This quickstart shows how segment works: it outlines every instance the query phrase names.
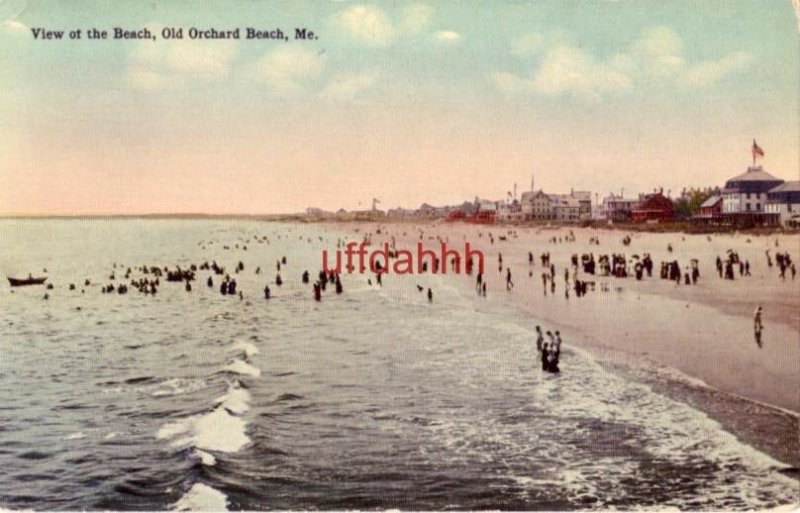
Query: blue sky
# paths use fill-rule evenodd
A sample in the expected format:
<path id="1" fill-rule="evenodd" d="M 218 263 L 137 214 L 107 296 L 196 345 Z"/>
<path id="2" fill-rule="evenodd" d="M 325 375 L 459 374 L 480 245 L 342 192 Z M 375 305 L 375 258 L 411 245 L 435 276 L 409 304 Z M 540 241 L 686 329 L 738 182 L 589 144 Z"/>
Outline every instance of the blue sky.
<path id="1" fill-rule="evenodd" d="M 559 193 L 580 188 L 600 193 L 716 185 L 747 168 L 753 136 L 765 151 L 764 168 L 787 180 L 800 176 L 800 50 L 797 14 L 790 0 L 678 2 L 628 1 L 446 2 L 75 2 L 65 3 L 7 0 L 0 4 L 0 68 L 0 114 L 6 122 L 0 130 L 0 211 L 7 213 L 268 212 L 300 211 L 307 206 L 358 208 L 377 196 L 385 207 L 454 203 L 474 196 L 502 198 L 515 182 L 525 190 L 535 174 L 536 187 Z M 292 37 L 295 27 L 307 27 L 319 35 L 316 41 L 231 41 L 163 40 L 162 27 L 204 28 L 280 28 Z M 158 36 L 156 41 L 88 41 L 85 32 L 90 27 L 112 30 L 116 26 L 132 29 L 147 27 Z M 36 41 L 30 32 L 35 26 L 57 30 L 83 29 L 82 40 Z"/>

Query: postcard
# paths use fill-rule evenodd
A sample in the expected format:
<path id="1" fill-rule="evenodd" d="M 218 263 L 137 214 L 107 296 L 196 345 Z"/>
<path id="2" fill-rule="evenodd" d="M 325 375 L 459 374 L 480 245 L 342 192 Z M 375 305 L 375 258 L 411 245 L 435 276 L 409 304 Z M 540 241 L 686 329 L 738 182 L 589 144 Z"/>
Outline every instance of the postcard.
<path id="1" fill-rule="evenodd" d="M 4 0 L 0 3 L 0 509 L 6 511 L 258 511 L 289 510 L 428 511 L 793 510 L 800 504 L 800 139 L 800 6 L 796 0 L 706 2 L 635 0 L 457 2 L 422 0 L 151 2 Z"/>

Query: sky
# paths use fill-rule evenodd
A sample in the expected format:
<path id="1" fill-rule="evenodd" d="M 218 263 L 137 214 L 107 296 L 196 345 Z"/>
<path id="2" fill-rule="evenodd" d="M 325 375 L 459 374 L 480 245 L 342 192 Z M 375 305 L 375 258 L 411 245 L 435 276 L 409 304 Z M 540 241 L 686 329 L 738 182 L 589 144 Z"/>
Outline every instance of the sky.
<path id="1" fill-rule="evenodd" d="M 230 1 L 226 2 L 150 1 L 67 2 L 0 0 L 0 214 L 70 215 L 79 214 L 208 213 L 249 214 L 300 212 L 311 206 L 329 210 L 370 208 L 375 197 L 383 208 L 454 204 L 477 197 L 502 200 L 517 185 L 518 195 L 534 186 L 547 192 L 591 191 L 602 197 L 612 191 L 629 196 L 659 188 L 674 195 L 683 188 L 717 186 L 750 166 L 752 139 L 764 150 L 763 168 L 786 181 L 800 179 L 800 22 L 796 0 L 560 0 L 481 2 Z M 190 39 L 190 28 L 241 31 L 241 40 Z M 267 31 L 280 28 L 289 40 L 245 40 L 246 27 Z M 112 40 L 115 26 L 129 30 L 149 29 L 156 39 Z M 62 40 L 34 39 L 34 28 L 66 31 Z M 110 31 L 109 40 L 87 40 L 88 28 Z M 163 28 L 183 28 L 183 39 L 164 39 Z M 315 39 L 294 39 L 296 27 L 314 31 Z M 69 31 L 81 29 L 81 38 L 69 39 Z"/>

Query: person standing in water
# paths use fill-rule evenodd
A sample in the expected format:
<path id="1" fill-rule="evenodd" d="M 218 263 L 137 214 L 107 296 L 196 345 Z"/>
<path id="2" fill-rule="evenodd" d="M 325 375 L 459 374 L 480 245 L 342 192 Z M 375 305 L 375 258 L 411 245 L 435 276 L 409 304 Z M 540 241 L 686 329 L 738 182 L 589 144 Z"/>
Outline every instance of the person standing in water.
<path id="1" fill-rule="evenodd" d="M 559 331 L 555 331 L 555 338 L 553 348 L 555 355 L 555 356 L 557 362 L 560 356 L 560 349 L 562 341 L 561 338 L 560 333 Z"/>
<path id="2" fill-rule="evenodd" d="M 547 342 L 544 342 L 542 346 L 541 353 L 541 362 L 543 371 L 549 371 L 549 350 Z"/>
<path id="3" fill-rule="evenodd" d="M 760 347 L 762 346 L 761 338 L 761 334 L 763 330 L 762 317 L 762 307 L 758 306 L 754 314 L 754 333 L 757 345 Z"/>
<path id="4" fill-rule="evenodd" d="M 537 333 L 536 343 L 537 351 L 541 352 L 542 350 L 544 339 L 540 326 L 536 326 L 536 335 Z"/>

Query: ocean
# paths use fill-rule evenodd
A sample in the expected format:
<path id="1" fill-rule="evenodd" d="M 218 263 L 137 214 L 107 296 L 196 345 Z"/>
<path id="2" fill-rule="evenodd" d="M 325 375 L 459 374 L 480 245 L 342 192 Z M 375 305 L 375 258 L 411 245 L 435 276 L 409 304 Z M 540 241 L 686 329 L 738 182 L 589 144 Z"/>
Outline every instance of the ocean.
<path id="1" fill-rule="evenodd" d="M 534 326 L 544 323 L 500 301 L 480 299 L 472 290 L 472 278 L 449 275 L 386 276 L 382 288 L 358 273 L 341 277 L 345 293 L 336 296 L 329 286 L 320 303 L 312 299 L 311 286 L 300 281 L 307 269 L 313 282 L 322 265 L 321 254 L 349 236 L 330 227 L 237 220 L 128 219 L 48 220 L 0 220 L 0 269 L 6 276 L 46 275 L 54 287 L 0 288 L 0 507 L 9 509 L 76 510 L 495 509 L 528 510 L 615 509 L 763 509 L 799 502 L 798 482 L 781 472 L 787 466 L 745 444 L 683 397 L 686 380 L 656 379 L 646 366 L 621 370 L 565 338 L 558 375 L 542 372 L 535 346 Z M 157 295 L 101 293 L 101 287 L 143 277 L 141 266 L 176 269 L 215 261 L 236 279 L 242 298 L 219 294 L 220 275 L 199 270 L 190 291 L 161 277 Z M 749 408 L 745 400 L 714 393 L 710 400 Z M 265 301 L 262 290 L 269 283 L 273 298 Z M 430 303 L 417 285 L 434 293 Z M 240 260 L 245 270 L 233 272 Z M 278 271 L 284 284 L 274 284 Z"/>

